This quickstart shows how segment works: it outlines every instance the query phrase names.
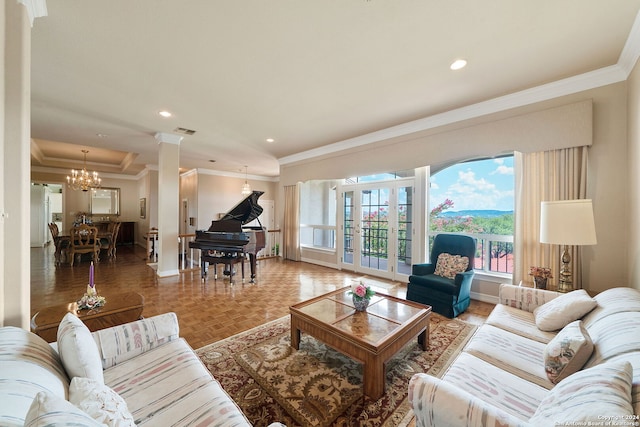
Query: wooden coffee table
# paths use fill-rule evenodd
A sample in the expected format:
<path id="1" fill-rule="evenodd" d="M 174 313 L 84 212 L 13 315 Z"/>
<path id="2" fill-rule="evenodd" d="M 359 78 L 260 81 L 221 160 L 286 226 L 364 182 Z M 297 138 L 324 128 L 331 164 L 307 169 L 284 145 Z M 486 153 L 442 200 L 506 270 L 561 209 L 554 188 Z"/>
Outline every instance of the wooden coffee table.
<path id="1" fill-rule="evenodd" d="M 63 317 L 69 312 L 74 314 L 83 321 L 92 332 L 98 330 L 126 323 L 140 319 L 144 305 L 144 296 L 134 292 L 128 292 L 112 295 L 104 295 L 107 301 L 104 306 L 89 310 L 90 309 L 79 310 L 76 302 L 47 307 L 35 314 L 30 322 L 32 331 L 43 338 L 48 342 L 55 342 L 57 338 L 57 329 Z"/>
<path id="2" fill-rule="evenodd" d="M 383 395 L 385 386 L 385 363 L 411 340 L 417 337 L 424 351 L 428 347 L 430 307 L 417 303 L 378 293 L 374 296 L 365 312 L 356 312 L 353 305 L 352 298 L 348 293 L 350 286 L 294 305 L 290 307 L 291 323 L 291 344 L 294 349 L 299 349 L 301 331 L 305 332 L 346 355 L 364 364 L 363 386 L 365 395 L 372 399 L 377 400 Z"/>

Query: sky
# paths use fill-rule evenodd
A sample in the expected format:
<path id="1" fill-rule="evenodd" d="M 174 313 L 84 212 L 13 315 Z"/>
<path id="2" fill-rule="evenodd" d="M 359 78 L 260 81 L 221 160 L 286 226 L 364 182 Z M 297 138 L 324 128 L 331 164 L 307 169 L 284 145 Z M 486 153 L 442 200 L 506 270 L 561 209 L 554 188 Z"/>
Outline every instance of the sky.
<path id="1" fill-rule="evenodd" d="M 431 176 L 430 199 L 430 210 L 447 199 L 452 199 L 454 204 L 450 211 L 486 209 L 508 211 L 514 211 L 514 182 L 513 157 L 503 157 L 505 158 L 492 159 L 456 164 Z"/>

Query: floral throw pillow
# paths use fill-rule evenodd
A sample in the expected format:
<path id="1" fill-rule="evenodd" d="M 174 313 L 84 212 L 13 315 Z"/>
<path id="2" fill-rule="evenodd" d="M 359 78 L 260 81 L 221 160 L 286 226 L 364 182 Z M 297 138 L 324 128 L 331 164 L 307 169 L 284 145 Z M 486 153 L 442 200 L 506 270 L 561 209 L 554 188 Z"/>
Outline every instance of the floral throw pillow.
<path id="1" fill-rule="evenodd" d="M 458 255 L 454 255 L 446 253 L 441 253 L 438 257 L 434 274 L 451 279 L 454 279 L 457 273 L 465 272 L 469 264 L 469 260 L 468 257 Z"/>
<path id="2" fill-rule="evenodd" d="M 552 383 L 556 384 L 565 378 L 581 369 L 592 354 L 594 347 L 591 339 L 581 320 L 577 320 L 564 327 L 547 345 L 544 352 L 544 357 L 545 369 L 547 376 Z"/>
<path id="3" fill-rule="evenodd" d="M 88 378 L 74 377 L 71 382 L 69 390 L 69 401 L 84 412 L 100 423 L 106 424 L 107 427 L 131 427 L 136 425 L 124 399 L 109 387 L 95 380 Z"/>

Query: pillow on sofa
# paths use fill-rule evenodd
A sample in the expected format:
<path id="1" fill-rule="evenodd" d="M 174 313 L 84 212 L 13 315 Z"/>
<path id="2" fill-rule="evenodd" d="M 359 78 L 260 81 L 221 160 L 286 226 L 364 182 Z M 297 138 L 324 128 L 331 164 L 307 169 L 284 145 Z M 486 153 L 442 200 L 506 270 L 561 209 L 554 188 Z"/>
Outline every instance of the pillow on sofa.
<path id="1" fill-rule="evenodd" d="M 536 308 L 533 312 L 536 324 L 539 329 L 543 331 L 553 331 L 561 329 L 571 322 L 579 319 L 594 309 L 597 305 L 596 300 L 590 297 L 585 290 L 580 289 L 561 295 L 546 303 Z"/>
<path id="2" fill-rule="evenodd" d="M 90 378 L 74 377 L 71 382 L 69 392 L 69 401 L 97 421 L 105 424 L 109 427 L 126 427 L 135 426 L 133 418 L 124 399 L 120 396 L 108 386 Z"/>
<path id="3" fill-rule="evenodd" d="M 601 422 L 605 419 L 626 419 L 623 417 L 633 414 L 633 408 L 631 404 L 632 366 L 627 360 L 617 362 L 608 362 L 574 373 L 556 385 L 540 403 L 534 415 L 529 421 L 536 426 L 573 425 L 577 422 Z"/>
<path id="4" fill-rule="evenodd" d="M 587 361 L 591 355 L 594 347 L 591 339 L 581 320 L 577 320 L 564 327 L 547 345 L 544 352 L 544 359 L 546 375 L 552 383 L 556 384 L 565 378 L 581 369 Z"/>
<path id="5" fill-rule="evenodd" d="M 71 313 L 67 313 L 62 320 L 58 328 L 57 337 L 58 351 L 63 365 L 69 377 L 72 378 L 77 376 L 91 378 L 104 383 L 102 364 L 97 346 L 87 326 L 76 316 Z"/>
<path id="6" fill-rule="evenodd" d="M 26 415 L 24 426 L 29 427 L 55 426 L 60 427 L 105 427 L 64 399 L 47 392 L 39 392 L 34 399 Z"/>
<path id="7" fill-rule="evenodd" d="M 442 253 L 438 256 L 434 273 L 434 274 L 451 279 L 454 279 L 457 273 L 465 272 L 469 264 L 469 258 L 458 255 L 453 255 L 446 253 Z"/>

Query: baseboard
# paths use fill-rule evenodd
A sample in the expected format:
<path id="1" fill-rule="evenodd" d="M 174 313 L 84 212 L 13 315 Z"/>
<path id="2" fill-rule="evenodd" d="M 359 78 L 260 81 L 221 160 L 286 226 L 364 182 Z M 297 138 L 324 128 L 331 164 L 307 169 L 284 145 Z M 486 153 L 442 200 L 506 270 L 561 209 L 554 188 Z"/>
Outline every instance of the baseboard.
<path id="1" fill-rule="evenodd" d="M 470 295 L 471 299 L 489 303 L 494 304 L 498 304 L 499 302 L 499 297 L 475 292 L 470 292 Z"/>
<path id="2" fill-rule="evenodd" d="M 179 270 L 175 269 L 176 270 L 157 271 L 157 276 L 162 278 L 163 277 L 177 276 L 180 274 Z"/>
<path id="3" fill-rule="evenodd" d="M 334 269 L 339 270 L 341 269 L 334 263 L 329 263 L 314 259 L 306 258 L 302 257 L 300 261 L 305 262 L 310 264 L 314 264 Z"/>

